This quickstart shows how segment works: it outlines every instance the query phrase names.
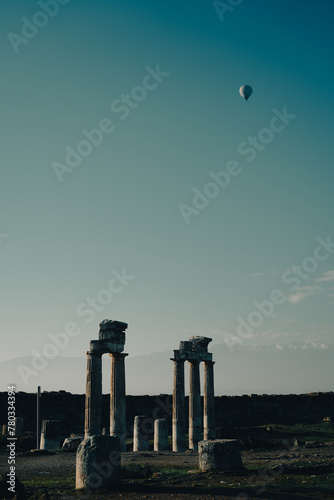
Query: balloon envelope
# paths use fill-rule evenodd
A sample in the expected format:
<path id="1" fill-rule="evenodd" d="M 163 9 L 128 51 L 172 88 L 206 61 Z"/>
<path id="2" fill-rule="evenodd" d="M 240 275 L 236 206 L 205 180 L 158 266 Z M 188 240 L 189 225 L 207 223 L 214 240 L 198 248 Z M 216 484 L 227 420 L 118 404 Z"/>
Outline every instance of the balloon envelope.
<path id="1" fill-rule="evenodd" d="M 247 85 L 244 85 L 240 87 L 239 92 L 242 97 L 247 101 L 248 99 L 251 95 L 253 91 L 251 86 Z"/>

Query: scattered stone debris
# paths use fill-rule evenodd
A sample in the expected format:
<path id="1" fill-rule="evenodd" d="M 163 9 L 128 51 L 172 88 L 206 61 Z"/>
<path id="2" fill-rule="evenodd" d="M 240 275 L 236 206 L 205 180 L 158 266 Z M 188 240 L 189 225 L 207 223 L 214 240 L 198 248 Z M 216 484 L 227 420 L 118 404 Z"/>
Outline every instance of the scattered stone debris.
<path id="1" fill-rule="evenodd" d="M 66 438 L 63 443 L 62 448 L 63 451 L 76 451 L 84 437 L 83 435 L 77 435 L 77 436 Z"/>

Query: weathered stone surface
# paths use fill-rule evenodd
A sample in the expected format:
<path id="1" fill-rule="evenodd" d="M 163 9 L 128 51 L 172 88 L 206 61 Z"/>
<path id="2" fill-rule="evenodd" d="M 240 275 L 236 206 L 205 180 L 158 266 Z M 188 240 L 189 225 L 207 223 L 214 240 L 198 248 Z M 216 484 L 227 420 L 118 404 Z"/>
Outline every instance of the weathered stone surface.
<path id="1" fill-rule="evenodd" d="M 112 353 L 114 354 L 109 354 L 111 358 L 111 377 L 110 400 L 110 435 L 119 437 L 120 443 L 120 447 L 121 451 L 126 451 L 126 405 L 125 394 L 126 390 L 125 383 L 125 357 L 129 354 L 125 353 Z"/>
<path id="2" fill-rule="evenodd" d="M 202 438 L 202 408 L 201 401 L 200 384 L 199 361 L 197 360 L 195 361 L 190 361 L 189 364 L 189 429 L 189 449 L 196 451 L 198 450 L 198 443 Z"/>
<path id="3" fill-rule="evenodd" d="M 171 359 L 174 363 L 173 399 L 172 429 L 172 440 L 173 444 L 172 448 L 174 452 L 184 452 L 186 449 L 186 431 L 185 408 L 185 400 L 184 377 L 184 360 L 176 359 Z"/>
<path id="4" fill-rule="evenodd" d="M 40 449 L 45 450 L 51 450 L 60 448 L 60 438 L 61 440 L 60 434 L 61 420 L 43 420 L 42 423 L 41 432 Z"/>
<path id="5" fill-rule="evenodd" d="M 134 421 L 133 445 L 133 451 L 147 451 L 149 448 L 149 436 L 147 432 L 147 428 L 145 424 L 147 423 L 149 419 L 146 415 L 138 415 L 140 416 L 135 416 Z"/>
<path id="6" fill-rule="evenodd" d="M 83 439 L 78 448 L 76 456 L 76 489 L 87 489 L 91 491 L 103 487 L 121 482 L 121 460 L 120 443 L 118 437 L 104 436 L 92 436 Z"/>
<path id="7" fill-rule="evenodd" d="M 193 336 L 187 341 L 180 341 L 179 346 L 179 350 L 184 351 L 189 351 L 201 353 L 207 353 L 208 349 L 208 345 L 212 340 L 212 338 L 210 338 L 202 336 Z"/>
<path id="8" fill-rule="evenodd" d="M 213 371 L 214 361 L 204 361 L 204 396 L 203 400 L 204 406 L 204 440 L 214 440 L 216 437 L 216 424 L 215 413 L 214 390 L 214 375 Z"/>
<path id="9" fill-rule="evenodd" d="M 203 354 L 208 352 L 208 345 L 212 340 L 212 338 L 205 337 L 201 336 L 194 336 L 189 339 L 192 343 L 192 350 L 196 352 L 203 353 Z"/>
<path id="10" fill-rule="evenodd" d="M 199 457 L 199 467 L 201 471 L 216 470 L 218 471 L 241 468 L 242 464 L 239 440 L 222 440 L 201 441 L 198 443 Z"/>
<path id="11" fill-rule="evenodd" d="M 207 337 L 203 336 L 193 336 L 189 338 L 189 341 L 195 343 L 199 344 L 208 345 L 211 341 L 212 343 L 212 338 Z"/>
<path id="12" fill-rule="evenodd" d="M 114 320 L 110 320 L 106 319 L 99 324 L 100 331 L 109 330 L 115 330 L 124 331 L 127 329 L 128 325 L 127 323 Z"/>
<path id="13" fill-rule="evenodd" d="M 204 352 L 189 351 L 187 350 L 180 349 L 178 350 L 174 350 L 174 359 L 181 359 L 191 361 L 189 360 L 210 361 L 212 360 L 212 353 Z"/>
<path id="14" fill-rule="evenodd" d="M 85 410 L 85 437 L 96 435 L 100 435 L 102 430 L 101 425 L 102 399 L 102 354 L 98 352 L 88 351 L 87 353 L 87 364 L 86 387 Z"/>
<path id="15" fill-rule="evenodd" d="M 179 350 L 183 350 L 190 351 L 192 350 L 192 342 L 188 341 L 180 341 L 179 344 Z"/>
<path id="16" fill-rule="evenodd" d="M 83 434 L 82 436 L 78 436 L 67 438 L 64 441 L 62 447 L 63 450 L 70 451 L 76 451 L 81 442 L 84 438 Z"/>
<path id="17" fill-rule="evenodd" d="M 154 422 L 154 451 L 168 451 L 169 449 L 168 430 L 168 421 L 165 419 L 156 419 Z"/>
<path id="18" fill-rule="evenodd" d="M 90 343 L 90 351 L 94 353 L 98 353 L 102 355 L 106 353 L 116 353 L 121 352 L 124 350 L 125 340 L 125 336 L 123 340 L 121 340 L 118 336 L 118 338 L 111 340 L 91 340 Z"/>
<path id="19" fill-rule="evenodd" d="M 16 417 L 15 420 L 15 436 L 18 437 L 22 436 L 23 434 L 24 419 L 21 417 Z"/>
<path id="20" fill-rule="evenodd" d="M 100 323 L 99 328 L 100 326 L 99 333 L 99 341 L 110 341 L 114 343 L 119 343 L 124 345 L 125 341 L 125 331 L 129 324 L 112 320 L 105 320 Z"/>

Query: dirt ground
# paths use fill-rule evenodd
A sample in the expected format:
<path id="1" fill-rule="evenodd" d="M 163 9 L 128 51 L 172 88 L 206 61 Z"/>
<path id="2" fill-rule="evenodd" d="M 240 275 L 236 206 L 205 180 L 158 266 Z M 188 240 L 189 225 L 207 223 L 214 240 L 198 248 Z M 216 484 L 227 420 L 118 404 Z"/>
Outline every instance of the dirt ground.
<path id="1" fill-rule="evenodd" d="M 218 473 L 203 473 L 198 470 L 198 454 L 190 452 L 177 454 L 170 452 L 130 452 L 122 454 L 122 466 L 127 474 L 121 484 L 108 491 L 104 490 L 89 494 L 95 499 L 119 498 L 144 499 L 165 499 L 169 498 L 198 499 L 250 500 L 254 498 L 284 500 L 319 499 L 334 500 L 334 441 L 317 446 L 305 447 L 296 446 L 288 450 L 248 450 L 242 452 L 243 469 L 238 471 L 229 471 Z M 75 453 L 60 452 L 46 455 L 39 455 L 27 452 L 16 454 L 16 475 L 26 488 L 26 498 L 43 499 L 63 499 L 84 497 L 75 490 Z M 3 450 L 0 454 L 0 474 L 8 473 L 8 453 Z M 47 488 L 47 493 L 42 488 Z"/>

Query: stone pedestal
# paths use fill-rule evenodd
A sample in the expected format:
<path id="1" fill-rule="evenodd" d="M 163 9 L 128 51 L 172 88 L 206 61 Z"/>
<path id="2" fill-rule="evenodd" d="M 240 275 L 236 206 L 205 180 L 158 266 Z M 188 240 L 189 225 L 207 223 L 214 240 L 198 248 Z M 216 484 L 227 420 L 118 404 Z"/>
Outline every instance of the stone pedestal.
<path id="1" fill-rule="evenodd" d="M 199 441 L 199 467 L 201 471 L 209 471 L 213 470 L 220 471 L 240 468 L 242 465 L 240 447 L 238 440 L 211 440 L 207 441 Z"/>
<path id="2" fill-rule="evenodd" d="M 23 435 L 23 431 L 24 419 L 21 417 L 17 417 L 14 419 L 15 425 L 15 436 L 18 437 L 22 436 Z"/>
<path id="3" fill-rule="evenodd" d="M 154 422 L 154 451 L 168 451 L 169 449 L 168 430 L 168 421 L 165 419 L 156 419 Z"/>
<path id="4" fill-rule="evenodd" d="M 144 415 L 135 416 L 134 421 L 133 444 L 133 451 L 148 451 L 149 447 L 149 437 L 145 425 L 145 421 L 148 422 L 148 417 Z"/>
<path id="5" fill-rule="evenodd" d="M 125 396 L 126 392 L 125 387 L 125 357 L 129 354 L 123 353 L 109 353 L 111 360 L 111 379 L 110 402 L 110 436 L 114 436 L 119 437 L 121 451 L 126 451 L 126 401 Z"/>
<path id="6" fill-rule="evenodd" d="M 86 390 L 85 413 L 85 437 L 101 434 L 101 423 L 102 401 L 102 354 L 96 350 L 96 352 L 88 351 L 87 353 L 87 369 Z"/>
<path id="7" fill-rule="evenodd" d="M 189 449 L 197 451 L 198 447 L 198 443 L 202 438 L 202 412 L 201 403 L 200 386 L 199 361 L 193 360 L 189 362 L 190 371 L 189 378 Z"/>
<path id="8" fill-rule="evenodd" d="M 204 361 L 204 440 L 214 440 L 216 437 L 215 408 L 214 397 L 214 380 L 213 369 L 214 361 Z"/>
<path id="9" fill-rule="evenodd" d="M 98 488 L 112 485 L 121 481 L 121 457 L 119 440 L 117 437 L 105 436 L 90 436 L 82 441 L 78 448 L 76 456 L 76 489 L 80 489 L 84 488 L 91 492 Z"/>
<path id="10" fill-rule="evenodd" d="M 61 436 L 60 438 L 61 420 L 42 420 L 41 432 L 40 449 L 43 450 L 56 450 L 60 448 L 60 444 Z"/>
<path id="11" fill-rule="evenodd" d="M 172 428 L 173 452 L 185 452 L 186 448 L 186 436 L 185 413 L 185 401 L 184 378 L 184 359 L 171 359 L 174 363 L 174 373 L 173 396 L 173 413 Z"/>

